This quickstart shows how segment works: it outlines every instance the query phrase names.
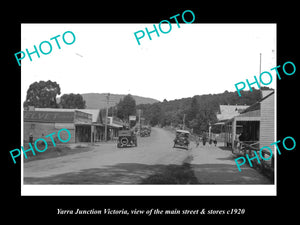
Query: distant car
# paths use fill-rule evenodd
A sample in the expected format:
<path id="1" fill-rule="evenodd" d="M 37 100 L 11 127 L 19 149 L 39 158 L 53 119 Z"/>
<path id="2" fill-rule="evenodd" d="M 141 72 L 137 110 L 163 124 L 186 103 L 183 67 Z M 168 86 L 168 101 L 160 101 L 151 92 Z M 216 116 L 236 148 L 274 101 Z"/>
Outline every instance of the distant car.
<path id="1" fill-rule="evenodd" d="M 176 136 L 174 140 L 174 143 L 173 148 L 179 147 L 184 148 L 188 150 L 189 145 L 190 141 L 189 140 L 190 132 L 186 130 L 176 130 Z"/>
<path id="2" fill-rule="evenodd" d="M 145 137 L 150 136 L 151 132 L 152 131 L 148 128 L 150 127 L 142 127 L 140 131 L 140 135 L 141 137 Z"/>
<path id="3" fill-rule="evenodd" d="M 117 147 L 119 148 L 126 147 L 136 147 L 137 145 L 137 138 L 135 132 L 131 130 L 121 130 L 119 131 Z"/>

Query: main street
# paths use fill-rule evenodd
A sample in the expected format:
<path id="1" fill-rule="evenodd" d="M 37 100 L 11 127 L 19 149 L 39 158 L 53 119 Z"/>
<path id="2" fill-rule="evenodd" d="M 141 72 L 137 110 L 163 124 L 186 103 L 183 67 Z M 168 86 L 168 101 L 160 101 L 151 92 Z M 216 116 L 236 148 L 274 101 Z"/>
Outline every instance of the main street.
<path id="1" fill-rule="evenodd" d="M 173 148 L 174 133 L 165 129 L 153 127 L 150 137 L 138 137 L 138 147 L 126 148 L 117 148 L 115 142 L 99 143 L 89 146 L 91 150 L 86 152 L 40 160 L 29 161 L 24 164 L 24 184 L 135 184 L 148 183 L 153 184 L 157 183 L 174 184 L 270 184 L 269 180 L 255 170 L 246 166 L 242 168 L 242 172 L 239 172 L 235 164 L 231 151 L 225 150 L 217 146 L 202 146 L 202 144 L 196 148 L 195 144 L 192 142 L 188 151 L 183 149 Z"/>

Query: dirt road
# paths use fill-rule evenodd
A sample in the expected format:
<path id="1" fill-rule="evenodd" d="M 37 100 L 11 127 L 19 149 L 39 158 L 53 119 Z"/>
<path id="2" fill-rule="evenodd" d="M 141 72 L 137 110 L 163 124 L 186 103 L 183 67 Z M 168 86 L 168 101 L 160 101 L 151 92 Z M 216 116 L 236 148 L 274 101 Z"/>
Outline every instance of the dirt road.
<path id="1" fill-rule="evenodd" d="M 138 147 L 126 148 L 117 148 L 115 143 L 102 143 L 92 146 L 92 151 L 64 156 L 63 157 L 32 161 L 25 163 L 24 172 L 24 184 L 30 183 L 45 184 L 134 184 L 139 183 L 147 177 L 154 174 L 170 165 L 176 165 L 180 166 L 188 156 L 190 152 L 180 149 L 173 149 L 172 147 L 174 136 L 172 133 L 158 128 L 152 128 L 152 132 L 150 137 L 138 137 Z"/>
<path id="2" fill-rule="evenodd" d="M 259 183 L 264 184 L 270 182 L 252 168 L 245 168 L 245 173 L 238 172 L 234 160 L 230 151 L 226 151 L 217 147 L 199 146 L 197 149 L 192 142 L 189 152 L 183 149 L 172 148 L 173 144 L 174 134 L 161 128 L 152 128 L 152 132 L 150 137 L 138 137 L 138 147 L 126 148 L 117 148 L 115 143 L 98 143 L 91 147 L 91 151 L 48 159 L 31 161 L 24 164 L 24 184 L 138 184 L 142 183 L 201 184 L 218 184 L 229 183 L 233 184 L 246 183 Z"/>

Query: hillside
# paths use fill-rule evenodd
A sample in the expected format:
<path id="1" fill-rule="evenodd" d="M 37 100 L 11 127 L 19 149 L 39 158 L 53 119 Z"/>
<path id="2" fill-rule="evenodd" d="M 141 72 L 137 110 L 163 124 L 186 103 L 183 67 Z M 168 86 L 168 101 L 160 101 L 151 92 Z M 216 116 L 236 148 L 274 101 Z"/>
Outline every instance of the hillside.
<path id="1" fill-rule="evenodd" d="M 102 109 L 106 107 L 106 101 L 107 103 L 106 95 L 108 94 L 104 93 L 87 93 L 85 94 L 81 94 L 86 102 L 87 109 Z M 137 105 L 140 104 L 151 104 L 159 102 L 160 101 L 150 98 L 143 97 L 132 95 L 135 100 Z M 109 105 L 110 106 L 115 106 L 118 102 L 119 104 L 120 99 L 124 97 L 126 95 L 116 94 L 110 94 Z"/>
<path id="2" fill-rule="evenodd" d="M 243 97 L 239 97 L 236 91 L 232 92 L 225 91 L 224 93 L 215 94 L 197 95 L 189 98 L 175 99 L 175 100 L 159 102 L 151 105 L 147 104 L 138 105 L 137 108 L 142 110 L 142 114 L 146 121 L 150 123 L 153 126 L 157 125 L 166 126 L 177 126 L 182 123 L 185 115 L 185 123 L 186 127 L 194 129 L 194 132 L 199 133 L 204 130 L 208 131 L 208 124 L 217 122 L 217 118 L 216 115 L 219 111 L 221 105 L 251 105 L 258 101 L 261 97 L 261 92 L 257 89 L 253 89 L 253 92 L 247 91 L 243 91 L 242 94 Z M 270 88 L 264 88 L 268 90 Z"/>

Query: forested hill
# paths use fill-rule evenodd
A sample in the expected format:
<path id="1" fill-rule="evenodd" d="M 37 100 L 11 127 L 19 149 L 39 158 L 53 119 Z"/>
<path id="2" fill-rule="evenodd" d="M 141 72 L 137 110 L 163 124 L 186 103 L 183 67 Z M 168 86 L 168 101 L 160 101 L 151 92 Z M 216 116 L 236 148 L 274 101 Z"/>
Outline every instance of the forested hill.
<path id="1" fill-rule="evenodd" d="M 189 98 L 185 98 L 169 101 L 163 100 L 165 101 L 152 104 L 143 104 L 137 105 L 137 108 L 143 110 L 143 116 L 152 125 L 156 125 L 158 124 L 162 126 L 172 125 L 175 126 L 182 123 L 184 115 L 185 113 L 185 122 L 186 126 L 190 128 L 194 128 L 194 132 L 200 132 L 204 130 L 207 130 L 209 122 L 213 123 L 217 121 L 216 115 L 219 111 L 219 105 L 228 105 L 226 104 L 235 105 L 251 105 L 256 102 L 261 98 L 260 90 L 254 88 L 252 92 L 248 91 L 241 91 L 242 96 L 240 98 L 236 92 L 231 92 L 225 91 L 224 93 L 216 94 L 197 95 Z"/>
<path id="2" fill-rule="evenodd" d="M 91 109 L 102 109 L 106 108 L 107 104 L 107 97 L 106 99 L 107 94 L 105 93 L 84 93 L 86 94 L 81 94 L 86 103 L 86 108 Z M 134 95 L 131 96 L 136 100 L 136 104 L 152 104 L 156 102 L 158 102 L 158 100 L 150 98 L 143 97 Z M 114 106 L 126 95 L 118 94 L 110 94 L 109 103 L 110 106 Z"/>

